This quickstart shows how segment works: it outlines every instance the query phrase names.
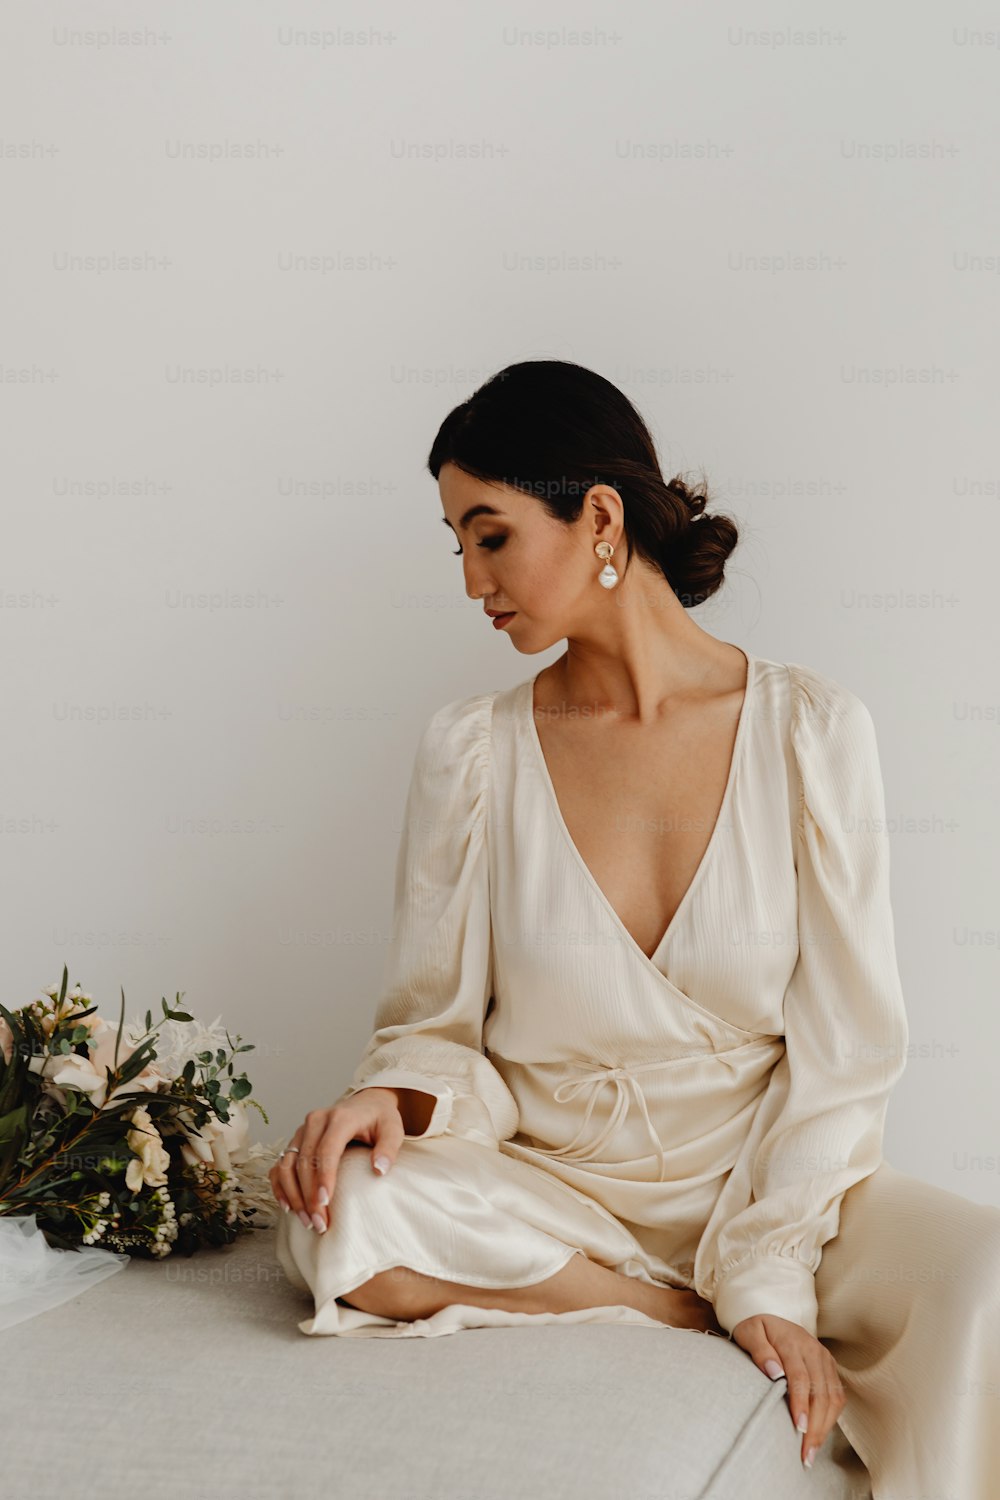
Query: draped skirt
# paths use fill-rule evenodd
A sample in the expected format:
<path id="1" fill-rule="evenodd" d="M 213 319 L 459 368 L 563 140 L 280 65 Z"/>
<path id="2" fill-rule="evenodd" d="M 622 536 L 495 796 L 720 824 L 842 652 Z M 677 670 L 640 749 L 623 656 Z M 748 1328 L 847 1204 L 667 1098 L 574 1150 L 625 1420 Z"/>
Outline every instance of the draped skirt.
<path id="1" fill-rule="evenodd" d="M 837 1425 L 869 1471 L 873 1500 L 992 1500 L 1000 1491 L 1000 1212 L 901 1172 L 884 1160 L 875 1172 L 849 1189 L 842 1200 L 838 1233 L 825 1245 L 816 1277 L 819 1338 L 835 1359 L 848 1399 Z M 425 1319 L 401 1322 L 361 1311 L 337 1300 L 381 1271 L 400 1266 L 475 1288 L 528 1286 L 554 1275 L 577 1252 L 624 1275 L 669 1285 L 690 1284 L 662 1277 L 662 1266 L 643 1244 L 639 1227 L 628 1228 L 599 1204 L 539 1167 L 460 1136 L 407 1139 L 385 1178 L 372 1171 L 370 1147 L 354 1142 L 342 1156 L 324 1235 L 306 1228 L 294 1213 L 279 1214 L 277 1257 L 290 1282 L 313 1299 L 314 1314 L 297 1325 L 304 1334 L 373 1337 L 425 1337 L 449 1334 L 465 1328 L 557 1322 L 623 1322 L 670 1327 L 633 1308 L 619 1304 L 546 1314 L 452 1303 Z"/>

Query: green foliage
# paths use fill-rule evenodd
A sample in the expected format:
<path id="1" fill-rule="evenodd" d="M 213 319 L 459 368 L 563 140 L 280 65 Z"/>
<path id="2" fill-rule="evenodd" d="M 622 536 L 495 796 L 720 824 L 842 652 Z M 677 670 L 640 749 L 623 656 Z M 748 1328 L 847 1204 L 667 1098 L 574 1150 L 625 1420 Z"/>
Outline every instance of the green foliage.
<path id="1" fill-rule="evenodd" d="M 191 1136 L 213 1120 L 230 1121 L 232 1104 L 244 1102 L 269 1118 L 252 1095 L 245 1073 L 234 1074 L 233 1060 L 238 1053 L 254 1049 L 225 1033 L 228 1046 L 190 1056 L 176 1077 L 161 1080 L 157 1088 L 127 1087 L 155 1060 L 158 1031 L 164 1022 L 193 1023 L 194 1017 L 180 1005 L 161 1000 L 162 1018 L 154 1028 L 151 1010 L 145 1013 L 145 1031 L 123 1057 L 125 1004 L 123 988 L 114 1049 L 114 1066 L 107 1068 L 105 1102 L 101 1109 L 82 1089 L 54 1088 L 41 1070 L 49 1059 L 78 1056 L 89 1061 L 90 1030 L 80 1022 L 98 1010 L 67 1007 L 68 969 L 64 966 L 58 1000 L 53 996 L 13 1012 L 0 1005 L 14 1042 L 9 1063 L 0 1051 L 0 1214 L 34 1214 L 50 1245 L 70 1249 L 88 1241 L 142 1256 L 177 1251 L 190 1256 L 200 1245 L 227 1243 L 252 1226 L 253 1208 L 240 1209 L 238 1181 L 183 1152 Z M 125 1174 L 141 1160 L 128 1141 L 151 1135 L 131 1117 L 139 1105 L 146 1112 L 167 1156 L 166 1182 L 128 1186 Z"/>

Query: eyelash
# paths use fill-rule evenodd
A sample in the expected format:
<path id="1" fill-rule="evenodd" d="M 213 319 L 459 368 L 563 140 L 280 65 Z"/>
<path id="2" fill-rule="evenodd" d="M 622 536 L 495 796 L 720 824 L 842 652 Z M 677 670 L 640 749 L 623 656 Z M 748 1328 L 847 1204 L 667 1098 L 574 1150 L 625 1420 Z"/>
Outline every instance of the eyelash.
<path id="1" fill-rule="evenodd" d="M 503 545 L 506 540 L 506 535 L 500 535 L 502 536 L 486 538 L 475 545 L 492 550 L 497 550 Z M 458 556 L 462 556 L 464 550 L 460 547 L 452 554 Z"/>

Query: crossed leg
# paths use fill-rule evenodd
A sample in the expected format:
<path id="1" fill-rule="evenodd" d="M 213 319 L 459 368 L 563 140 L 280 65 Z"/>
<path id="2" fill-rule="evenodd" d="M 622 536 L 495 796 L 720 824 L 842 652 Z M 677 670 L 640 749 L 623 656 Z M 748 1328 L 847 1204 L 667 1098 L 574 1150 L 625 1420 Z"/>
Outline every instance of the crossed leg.
<path id="1" fill-rule="evenodd" d="M 527 1313 L 560 1312 L 607 1305 L 624 1305 L 640 1311 L 658 1321 L 678 1326 L 682 1315 L 682 1303 L 674 1289 L 630 1277 L 592 1261 L 578 1250 L 560 1270 L 539 1282 L 519 1287 L 475 1287 L 431 1277 L 401 1265 L 379 1273 L 338 1299 L 365 1312 L 398 1320 L 426 1319 L 449 1304 L 460 1303 L 481 1307 L 500 1307 Z"/>

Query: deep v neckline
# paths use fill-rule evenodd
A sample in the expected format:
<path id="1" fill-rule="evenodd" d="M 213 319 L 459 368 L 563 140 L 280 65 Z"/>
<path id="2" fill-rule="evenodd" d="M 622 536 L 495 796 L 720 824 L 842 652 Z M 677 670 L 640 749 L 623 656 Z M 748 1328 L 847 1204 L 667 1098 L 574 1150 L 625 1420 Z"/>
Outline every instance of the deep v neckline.
<path id="1" fill-rule="evenodd" d="M 522 703 L 527 721 L 527 732 L 554 817 L 564 840 L 580 868 L 587 883 L 602 903 L 629 947 L 664 979 L 670 978 L 656 962 L 690 904 L 697 887 L 701 884 L 718 841 L 719 832 L 729 812 L 740 762 L 756 677 L 757 658 L 743 648 L 737 647 L 747 659 L 747 675 L 727 778 L 718 814 L 704 852 L 691 880 L 651 955 L 647 954 L 627 928 L 588 866 L 571 835 L 562 813 L 537 731 L 534 713 L 534 684 L 543 669 L 523 685 Z"/>

